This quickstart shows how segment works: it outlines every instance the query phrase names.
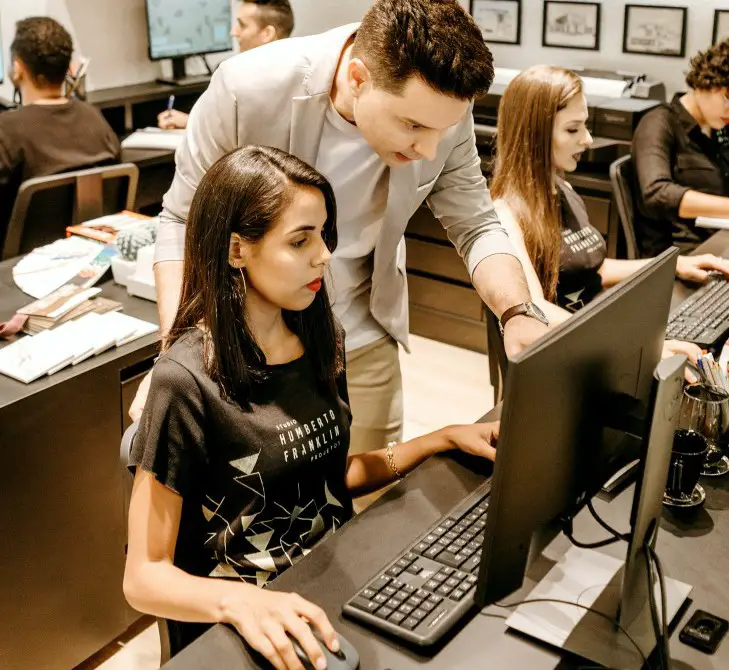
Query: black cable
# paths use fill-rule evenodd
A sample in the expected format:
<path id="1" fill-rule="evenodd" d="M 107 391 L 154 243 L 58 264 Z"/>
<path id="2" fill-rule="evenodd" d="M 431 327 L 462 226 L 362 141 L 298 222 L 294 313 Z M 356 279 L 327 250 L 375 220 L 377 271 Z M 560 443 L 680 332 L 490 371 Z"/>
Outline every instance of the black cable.
<path id="1" fill-rule="evenodd" d="M 594 507 L 592 500 L 587 501 L 587 507 L 593 517 L 597 523 L 610 533 L 616 538 L 626 541 L 630 540 L 630 535 L 621 533 L 617 531 L 600 517 Z"/>
<path id="2" fill-rule="evenodd" d="M 208 76 L 213 76 L 213 72 L 207 60 L 206 56 L 203 54 L 200 56 L 206 68 Z"/>
<path id="3" fill-rule="evenodd" d="M 599 548 L 613 544 L 624 539 L 621 537 L 612 537 L 599 541 L 591 543 L 585 543 L 578 540 L 574 537 L 572 529 L 572 518 L 562 519 L 562 531 L 572 544 L 580 548 L 587 549 L 594 549 Z"/>
<path id="4" fill-rule="evenodd" d="M 611 624 L 616 626 L 631 643 L 638 652 L 643 662 L 644 666 L 647 670 L 651 670 L 648 659 L 635 640 L 621 624 L 612 617 L 604 613 L 580 603 L 552 598 L 535 598 L 523 600 L 519 602 L 505 604 L 499 603 L 495 603 L 496 606 L 506 609 L 512 609 L 525 604 L 534 603 L 555 603 L 571 605 L 597 615 L 610 622 Z"/>
<path id="5" fill-rule="evenodd" d="M 670 649 L 668 625 L 667 598 L 667 591 L 665 579 L 665 574 L 660 560 L 654 548 L 649 545 L 648 550 L 658 575 L 661 598 L 661 604 L 662 638 L 667 667 L 670 667 Z"/>
<path id="6" fill-rule="evenodd" d="M 655 595 L 653 585 L 653 574 L 652 563 L 649 545 L 645 544 L 643 548 L 645 555 L 645 563 L 648 585 L 648 601 L 652 625 L 656 641 L 656 652 L 659 660 L 660 668 L 670 670 L 667 658 L 664 657 L 664 649 L 662 643 L 662 632 L 661 625 L 658 619 L 658 610 L 655 599 Z"/>

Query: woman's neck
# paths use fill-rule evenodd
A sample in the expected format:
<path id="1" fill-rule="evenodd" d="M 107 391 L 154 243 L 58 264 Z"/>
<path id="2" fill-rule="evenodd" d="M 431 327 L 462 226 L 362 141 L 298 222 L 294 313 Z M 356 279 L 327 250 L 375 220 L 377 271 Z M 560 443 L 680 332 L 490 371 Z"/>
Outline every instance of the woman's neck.
<path id="1" fill-rule="evenodd" d="M 246 308 L 245 315 L 246 323 L 255 341 L 265 356 L 267 365 L 275 365 L 285 363 L 300 357 L 303 353 L 303 348 L 297 336 L 289 329 L 284 320 L 281 308 L 273 305 L 257 294 L 250 288 L 246 298 Z"/>
<path id="2" fill-rule="evenodd" d="M 706 132 L 708 125 L 704 116 L 701 111 L 693 91 L 689 91 L 682 96 L 679 100 L 700 127 L 702 132 Z"/>

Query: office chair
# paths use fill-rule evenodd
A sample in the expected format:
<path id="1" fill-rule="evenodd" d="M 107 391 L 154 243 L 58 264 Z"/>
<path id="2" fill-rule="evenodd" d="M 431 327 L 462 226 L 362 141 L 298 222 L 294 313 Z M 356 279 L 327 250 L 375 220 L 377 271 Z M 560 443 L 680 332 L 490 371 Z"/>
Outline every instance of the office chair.
<path id="1" fill-rule="evenodd" d="M 120 453 L 120 463 L 122 470 L 124 502 L 125 530 L 128 528 L 128 513 L 131 497 L 133 482 L 133 475 L 128 468 L 132 446 L 139 427 L 139 421 L 134 421 L 125 431 L 121 440 Z M 161 653 L 160 664 L 166 663 L 171 658 L 169 631 L 166 619 L 157 617 L 157 621 L 160 640 Z"/>
<path id="2" fill-rule="evenodd" d="M 609 172 L 611 183 L 626 244 L 626 258 L 632 260 L 640 257 L 637 244 L 634 223 L 634 210 L 635 212 L 633 193 L 634 174 L 632 157 L 628 155 L 618 159 L 611 164 Z"/>
<path id="3" fill-rule="evenodd" d="M 125 209 L 134 210 L 139 174 L 137 166 L 133 164 L 118 164 L 29 179 L 21 184 L 9 220 L 1 255 L 2 260 L 14 257 L 65 236 L 66 227 L 108 214 L 112 214 Z"/>
<path id="4" fill-rule="evenodd" d="M 508 359 L 505 350 L 503 338 L 499 325 L 499 321 L 492 311 L 484 305 L 486 319 L 487 337 L 487 344 L 489 368 L 490 382 L 494 390 L 494 406 L 503 400 L 504 385 L 508 363 Z"/>

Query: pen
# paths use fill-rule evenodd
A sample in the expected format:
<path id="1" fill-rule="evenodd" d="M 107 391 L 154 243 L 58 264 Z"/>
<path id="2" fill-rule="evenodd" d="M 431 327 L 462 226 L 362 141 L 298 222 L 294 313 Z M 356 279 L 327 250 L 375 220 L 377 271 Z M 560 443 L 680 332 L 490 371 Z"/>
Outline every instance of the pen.
<path id="1" fill-rule="evenodd" d="M 167 106 L 167 115 L 169 116 L 174 107 L 175 100 L 175 96 L 174 94 L 169 96 Z"/>

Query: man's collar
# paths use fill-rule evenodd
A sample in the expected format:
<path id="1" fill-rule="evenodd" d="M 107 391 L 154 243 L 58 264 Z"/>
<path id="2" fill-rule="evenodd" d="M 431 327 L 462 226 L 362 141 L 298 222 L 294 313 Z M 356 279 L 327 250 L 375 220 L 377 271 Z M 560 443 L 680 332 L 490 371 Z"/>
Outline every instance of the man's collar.
<path id="1" fill-rule="evenodd" d="M 327 38 L 323 43 L 324 49 L 321 57 L 313 60 L 311 68 L 307 76 L 306 87 L 310 95 L 330 94 L 342 51 L 349 40 L 357 31 L 360 25 L 358 22 L 333 29 L 322 35 Z"/>

